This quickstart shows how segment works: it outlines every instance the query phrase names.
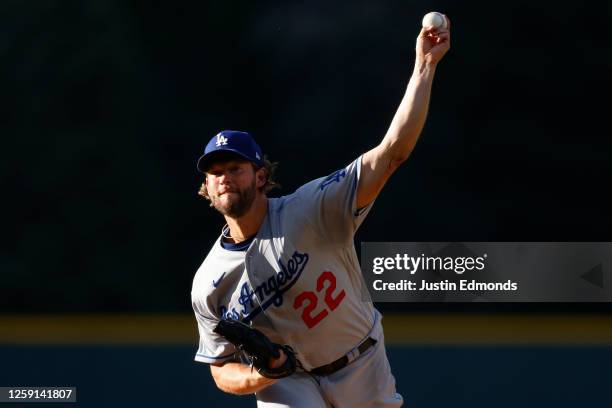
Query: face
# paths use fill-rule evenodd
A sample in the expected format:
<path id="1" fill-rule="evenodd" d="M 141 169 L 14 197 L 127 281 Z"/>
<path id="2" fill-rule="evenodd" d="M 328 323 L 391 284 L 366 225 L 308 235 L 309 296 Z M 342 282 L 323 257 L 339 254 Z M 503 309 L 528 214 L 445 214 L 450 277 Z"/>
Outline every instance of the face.
<path id="1" fill-rule="evenodd" d="M 206 178 L 205 182 L 209 197 L 214 208 L 224 215 L 233 218 L 238 218 L 246 214 L 251 207 L 257 194 L 260 183 L 261 176 L 258 170 L 257 173 L 249 161 L 238 159 L 232 159 L 230 160 L 218 161 L 210 165 L 206 172 Z"/>

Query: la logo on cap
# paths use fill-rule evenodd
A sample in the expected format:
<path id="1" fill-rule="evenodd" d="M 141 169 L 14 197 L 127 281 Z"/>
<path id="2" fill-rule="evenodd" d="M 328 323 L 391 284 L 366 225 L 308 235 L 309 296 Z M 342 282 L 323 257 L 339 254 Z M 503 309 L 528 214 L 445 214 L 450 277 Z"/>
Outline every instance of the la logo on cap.
<path id="1" fill-rule="evenodd" d="M 222 133 L 218 133 L 216 137 L 217 137 L 216 146 L 218 147 L 223 145 L 227 145 L 227 140 L 229 140 L 225 137 L 224 137 Z"/>

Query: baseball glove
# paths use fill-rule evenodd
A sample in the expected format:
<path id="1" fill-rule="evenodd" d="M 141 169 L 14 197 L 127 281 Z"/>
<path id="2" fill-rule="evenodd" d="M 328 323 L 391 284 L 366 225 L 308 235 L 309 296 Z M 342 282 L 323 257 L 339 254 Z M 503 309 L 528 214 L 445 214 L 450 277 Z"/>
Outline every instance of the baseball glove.
<path id="1" fill-rule="evenodd" d="M 277 344 L 270 341 L 267 336 L 260 331 L 240 321 L 231 319 L 220 320 L 213 332 L 222 336 L 235 345 L 237 349 L 245 352 L 252 364 L 262 376 L 273 379 L 287 377 L 295 372 L 297 365 L 297 361 L 294 352 L 290 346 Z M 285 362 L 282 366 L 275 368 L 269 368 L 270 358 L 280 358 L 280 348 L 286 354 L 287 358 Z"/>

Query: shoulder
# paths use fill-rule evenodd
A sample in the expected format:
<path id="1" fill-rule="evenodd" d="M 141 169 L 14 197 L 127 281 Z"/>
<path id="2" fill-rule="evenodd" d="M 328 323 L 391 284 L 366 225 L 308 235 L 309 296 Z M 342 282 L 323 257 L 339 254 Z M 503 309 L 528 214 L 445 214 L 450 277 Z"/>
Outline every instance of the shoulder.
<path id="1" fill-rule="evenodd" d="M 276 198 L 269 198 L 269 215 L 275 220 L 289 219 L 294 221 L 302 217 L 306 213 L 308 208 L 317 200 L 317 193 L 322 182 L 325 178 L 323 177 L 311 181 L 301 186 L 292 193 Z"/>
<path id="2" fill-rule="evenodd" d="M 325 190 L 326 187 L 336 182 L 341 182 L 347 179 L 352 179 L 354 175 L 359 176 L 361 166 L 362 156 L 359 156 L 347 165 L 343 167 L 338 168 L 327 175 L 316 178 L 304 184 L 296 189 L 293 193 L 277 198 L 269 198 L 269 203 L 274 206 L 278 210 L 284 208 L 287 204 L 291 204 L 297 201 L 306 199 L 319 191 Z"/>
<path id="3" fill-rule="evenodd" d="M 197 290 L 203 287 L 207 287 L 210 285 L 201 285 L 204 281 L 208 282 L 207 277 L 207 271 L 212 268 L 220 262 L 222 262 L 222 255 L 221 246 L 219 245 L 220 237 L 218 237 L 214 242 L 211 248 L 203 261 L 196 271 L 193 279 L 192 288 L 192 294 Z"/>

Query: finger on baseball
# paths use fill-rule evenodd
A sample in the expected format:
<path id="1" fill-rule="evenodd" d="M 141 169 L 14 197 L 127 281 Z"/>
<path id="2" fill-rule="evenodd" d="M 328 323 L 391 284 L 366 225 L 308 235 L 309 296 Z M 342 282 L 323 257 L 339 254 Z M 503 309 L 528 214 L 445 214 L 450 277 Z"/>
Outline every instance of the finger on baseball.
<path id="1" fill-rule="evenodd" d="M 446 19 L 447 25 L 447 30 L 450 30 L 451 24 L 450 20 L 447 15 L 443 14 L 444 18 Z"/>
<path id="2" fill-rule="evenodd" d="M 444 41 L 446 41 L 450 39 L 450 33 L 448 32 L 442 32 L 437 35 L 438 38 Z"/>
<path id="3" fill-rule="evenodd" d="M 422 28 L 420 34 L 418 35 L 422 38 L 425 38 L 431 35 L 436 33 L 439 30 L 434 26 L 427 26 Z"/>
<path id="4" fill-rule="evenodd" d="M 450 46 L 450 37 L 446 36 L 448 37 L 439 37 L 437 41 L 437 44 L 445 44 Z"/>

